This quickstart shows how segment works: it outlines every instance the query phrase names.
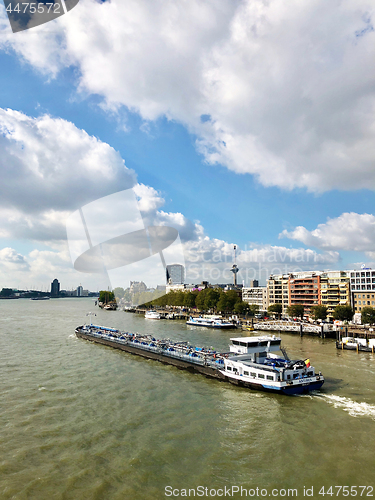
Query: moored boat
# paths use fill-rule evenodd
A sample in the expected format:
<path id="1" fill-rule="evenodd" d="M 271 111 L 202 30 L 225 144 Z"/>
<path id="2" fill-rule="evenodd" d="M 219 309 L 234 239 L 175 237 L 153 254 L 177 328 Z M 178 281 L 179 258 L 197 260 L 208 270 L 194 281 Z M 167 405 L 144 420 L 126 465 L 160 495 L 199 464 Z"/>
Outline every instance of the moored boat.
<path id="1" fill-rule="evenodd" d="M 217 316 L 208 316 L 206 317 L 190 317 L 188 321 L 186 321 L 186 325 L 205 327 L 209 328 L 232 329 L 236 328 L 236 325 L 230 322 L 224 320 Z"/>
<path id="2" fill-rule="evenodd" d="M 374 353 L 375 347 L 375 339 L 358 338 L 350 337 L 343 337 L 340 341 L 336 341 L 336 345 L 337 349 L 348 350 L 354 350 L 359 351 L 370 352 Z"/>
<path id="3" fill-rule="evenodd" d="M 161 314 L 159 312 L 152 310 L 148 310 L 150 311 L 146 311 L 145 316 L 146 319 L 161 319 Z"/>

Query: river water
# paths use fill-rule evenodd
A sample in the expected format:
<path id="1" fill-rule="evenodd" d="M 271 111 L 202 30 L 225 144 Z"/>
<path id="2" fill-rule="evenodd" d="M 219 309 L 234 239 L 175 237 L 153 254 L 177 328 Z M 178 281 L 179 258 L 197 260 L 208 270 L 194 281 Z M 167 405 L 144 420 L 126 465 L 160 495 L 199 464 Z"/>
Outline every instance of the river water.
<path id="1" fill-rule="evenodd" d="M 375 485 L 375 355 L 336 350 L 334 340 L 282 333 L 283 343 L 292 358 L 310 358 L 312 364 L 324 374 L 326 381 L 321 391 L 311 396 L 290 397 L 251 391 L 194 374 L 75 338 L 74 328 L 86 321 L 86 312 L 95 310 L 92 299 L 84 299 L 20 300 L 0 301 L 1 372 L 0 429 L 0 499 L 104 499 L 163 499 L 174 487 L 176 498 L 186 490 L 204 486 L 220 495 L 221 488 L 242 487 L 252 494 L 270 495 L 273 488 L 281 491 L 279 497 L 287 495 L 288 488 L 296 490 L 301 499 L 304 489 L 313 489 L 313 498 L 325 498 L 319 492 L 322 486 Z M 151 333 L 157 337 L 189 341 L 193 344 L 227 351 L 230 337 L 247 334 L 239 331 L 220 331 L 186 326 L 184 322 L 146 320 L 141 316 L 120 311 L 96 310 L 95 323 L 134 332 Z M 367 496 L 372 490 L 367 488 L 361 496 Z M 240 492 L 231 498 L 241 498 Z"/>

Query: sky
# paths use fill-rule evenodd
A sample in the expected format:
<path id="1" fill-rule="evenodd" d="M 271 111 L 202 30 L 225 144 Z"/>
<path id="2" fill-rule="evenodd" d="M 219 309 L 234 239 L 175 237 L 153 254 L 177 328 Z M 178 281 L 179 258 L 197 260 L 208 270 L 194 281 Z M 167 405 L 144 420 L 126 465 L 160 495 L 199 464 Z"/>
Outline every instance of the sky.
<path id="1" fill-rule="evenodd" d="M 129 286 L 129 281 L 143 279 L 149 287 L 164 283 L 164 264 L 184 263 L 187 283 L 232 282 L 233 246 L 237 246 L 238 281 L 248 285 L 253 278 L 264 284 L 269 274 L 297 270 L 349 269 L 375 266 L 375 214 L 373 205 L 375 184 L 375 60 L 374 4 L 370 1 L 276 0 L 136 0 L 82 0 L 65 15 L 39 26 L 13 34 L 3 4 L 0 11 L 0 287 L 49 289 L 52 279 L 58 278 L 64 290 L 81 286 L 94 290 L 106 285 L 90 264 L 82 273 L 82 258 L 94 258 L 99 247 L 106 269 L 105 278 L 111 286 Z M 178 234 L 172 245 L 171 234 Z"/>

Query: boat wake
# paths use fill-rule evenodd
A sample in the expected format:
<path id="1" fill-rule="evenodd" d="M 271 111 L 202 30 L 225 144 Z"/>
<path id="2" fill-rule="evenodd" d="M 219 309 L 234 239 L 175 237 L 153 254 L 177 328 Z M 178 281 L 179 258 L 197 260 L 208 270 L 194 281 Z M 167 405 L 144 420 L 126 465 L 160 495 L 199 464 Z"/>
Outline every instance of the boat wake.
<path id="1" fill-rule="evenodd" d="M 326 401 L 327 403 L 332 405 L 336 408 L 341 408 L 345 411 L 349 413 L 352 417 L 357 417 L 366 416 L 371 418 L 375 421 L 375 406 L 364 402 L 356 402 L 349 398 L 334 395 L 325 394 L 313 395 L 313 397 L 317 397 Z"/>

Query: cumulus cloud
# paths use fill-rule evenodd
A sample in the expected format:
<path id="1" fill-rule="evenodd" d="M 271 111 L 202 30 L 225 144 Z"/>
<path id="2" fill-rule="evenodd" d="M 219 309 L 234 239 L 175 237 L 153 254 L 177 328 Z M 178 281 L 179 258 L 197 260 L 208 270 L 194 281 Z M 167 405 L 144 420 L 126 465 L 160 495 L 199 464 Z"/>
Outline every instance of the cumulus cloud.
<path id="1" fill-rule="evenodd" d="M 135 179 L 134 174 L 126 168 L 120 154 L 107 144 L 79 129 L 71 122 L 46 115 L 34 119 L 18 111 L 0 109 L 0 148 L 2 152 L 0 159 L 0 173 L 2 180 L 0 187 L 0 203 L 2 207 L 14 207 L 27 213 L 37 213 L 47 210 L 71 210 L 96 198 L 133 186 Z"/>
<path id="2" fill-rule="evenodd" d="M 139 113 L 145 121 L 154 120 L 163 115 L 182 123 L 198 137 L 197 146 L 208 162 L 221 164 L 238 173 L 255 175 L 263 185 L 286 188 L 303 187 L 312 190 L 375 188 L 375 113 L 374 73 L 375 35 L 373 24 L 374 6 L 367 0 L 326 2 L 322 0 L 291 1 L 273 0 L 201 1 L 130 0 L 106 2 L 82 0 L 72 12 L 49 25 L 53 30 L 41 27 L 15 35 L 5 28 L 0 37 L 0 47 L 18 52 L 19 56 L 50 77 L 56 77 L 63 68 L 74 66 L 79 70 L 78 90 L 103 96 L 103 105 L 112 111 L 122 106 Z"/>
<path id="3" fill-rule="evenodd" d="M 352 212 L 341 214 L 338 218 L 329 219 L 325 224 L 319 224 L 317 228 L 310 231 L 303 226 L 297 226 L 293 231 L 284 230 L 279 236 L 299 241 L 305 244 L 305 245 L 327 250 L 335 250 L 364 251 L 370 254 L 374 255 L 375 241 L 375 216 L 371 214 L 360 214 Z"/>
<path id="4" fill-rule="evenodd" d="M 24 256 L 17 252 L 13 248 L 7 247 L 0 250 L 0 264 L 1 268 L 12 272 L 16 271 L 20 271 L 24 272 L 24 271 L 29 269 L 29 265 L 27 261 Z"/>

